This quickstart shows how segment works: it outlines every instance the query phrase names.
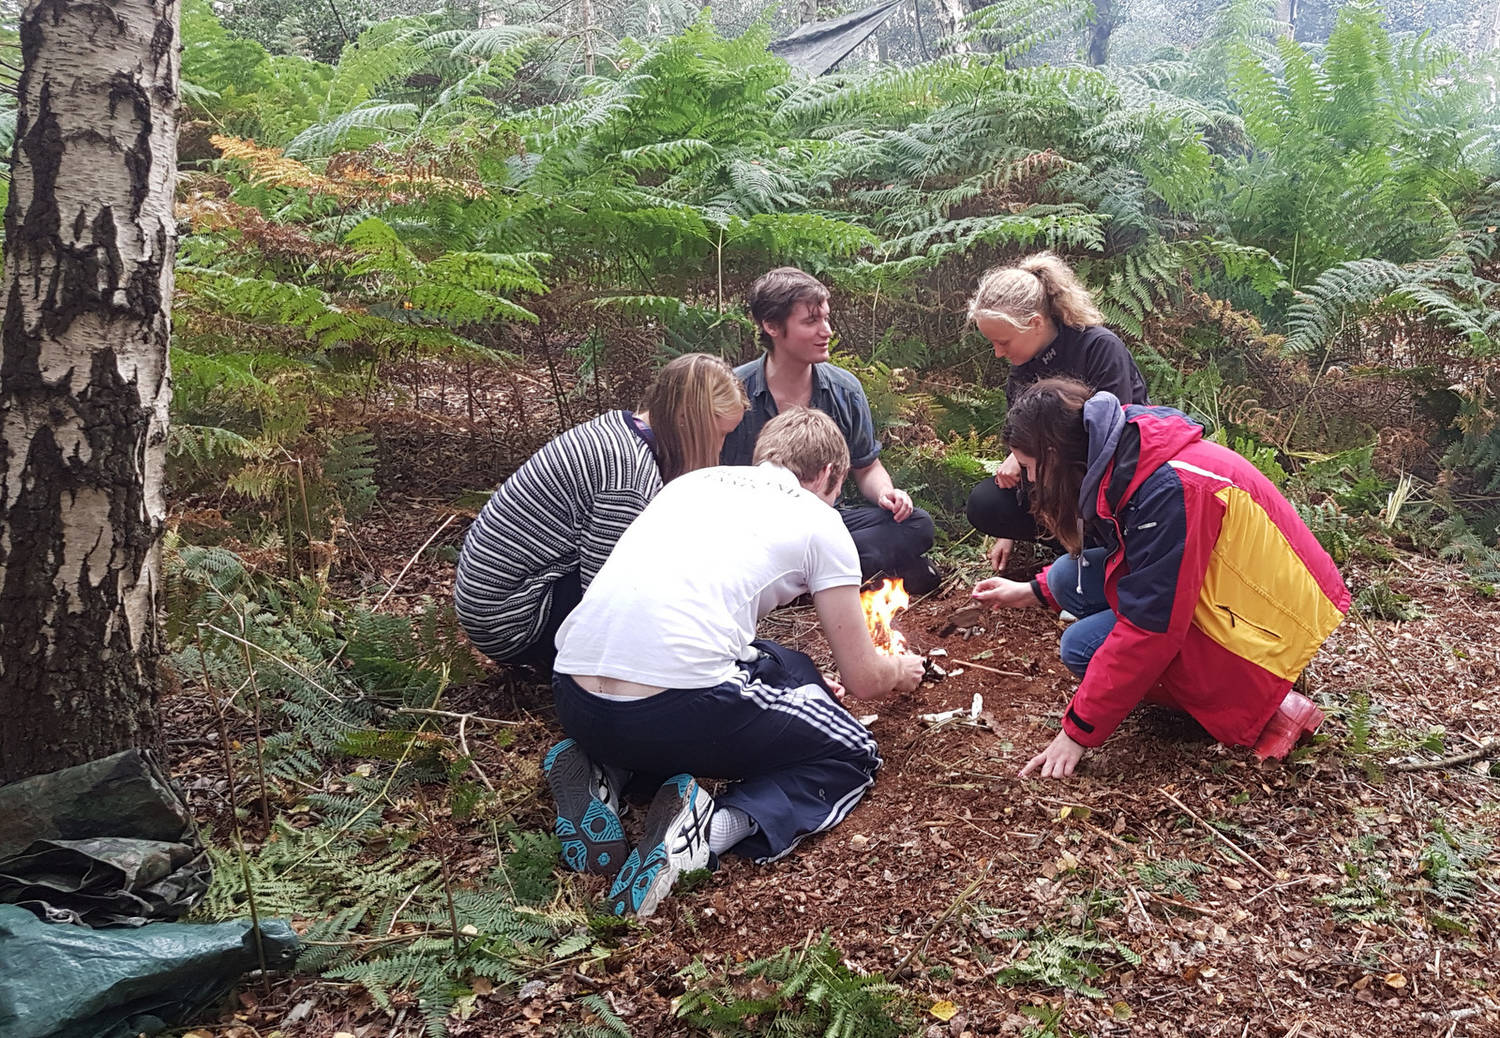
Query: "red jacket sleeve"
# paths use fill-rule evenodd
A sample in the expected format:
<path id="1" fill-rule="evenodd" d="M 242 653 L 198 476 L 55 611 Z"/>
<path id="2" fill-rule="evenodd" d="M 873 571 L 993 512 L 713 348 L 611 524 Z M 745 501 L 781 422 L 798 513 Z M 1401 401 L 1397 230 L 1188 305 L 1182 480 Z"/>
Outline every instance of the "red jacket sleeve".
<path id="1" fill-rule="evenodd" d="M 1224 513 L 1224 503 L 1205 487 L 1184 482 L 1176 469 L 1163 465 L 1137 489 L 1123 517 L 1124 571 L 1116 583 L 1116 625 L 1091 659 L 1064 717 L 1063 730 L 1082 746 L 1099 747 L 1154 685 L 1179 652 L 1191 623 Z"/>

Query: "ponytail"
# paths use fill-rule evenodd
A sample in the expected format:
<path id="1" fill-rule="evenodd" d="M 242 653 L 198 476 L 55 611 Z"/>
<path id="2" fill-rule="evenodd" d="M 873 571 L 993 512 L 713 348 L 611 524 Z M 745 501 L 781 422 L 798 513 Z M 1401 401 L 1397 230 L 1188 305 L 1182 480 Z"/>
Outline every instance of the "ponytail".
<path id="1" fill-rule="evenodd" d="M 1044 314 L 1055 324 L 1081 329 L 1102 324 L 1104 319 L 1087 289 L 1081 284 L 1073 270 L 1055 253 L 1046 251 L 1026 257 L 1014 266 L 993 268 L 983 275 L 967 309 L 970 323 L 981 316 L 1003 320 L 1018 328 L 1025 328 L 1036 314 Z"/>

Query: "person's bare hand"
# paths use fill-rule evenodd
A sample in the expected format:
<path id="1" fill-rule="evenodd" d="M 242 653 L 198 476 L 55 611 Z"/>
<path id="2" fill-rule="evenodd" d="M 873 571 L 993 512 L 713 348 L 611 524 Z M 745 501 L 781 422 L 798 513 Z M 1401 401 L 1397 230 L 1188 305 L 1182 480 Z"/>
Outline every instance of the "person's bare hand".
<path id="1" fill-rule="evenodd" d="M 909 495 L 900 489 L 893 488 L 881 494 L 878 502 L 879 506 L 891 512 L 896 522 L 903 522 L 913 511 L 913 503 Z"/>
<path id="2" fill-rule="evenodd" d="M 1022 467 L 1015 457 L 1014 453 L 1010 453 L 1002 462 L 994 476 L 994 481 L 997 486 L 1003 489 L 1012 488 L 1020 483 L 1022 475 Z"/>
<path id="3" fill-rule="evenodd" d="M 915 690 L 920 684 L 925 673 L 924 661 L 922 657 L 908 653 L 904 653 L 894 658 L 898 668 L 898 676 L 894 687 L 897 692 L 909 692 Z"/>
<path id="4" fill-rule="evenodd" d="M 1014 540 L 1009 538 L 997 538 L 987 552 L 988 560 L 993 570 L 997 573 L 1001 572 L 1008 564 L 1014 545 Z"/>
<path id="5" fill-rule="evenodd" d="M 827 674 L 823 674 L 822 677 L 829 690 L 838 702 L 845 703 L 847 696 L 847 692 L 841 682 L 836 678 Z"/>
<path id="6" fill-rule="evenodd" d="M 1023 608 L 1037 603 L 1029 583 L 1011 580 L 1007 578 L 997 576 L 980 581 L 971 592 L 971 598 L 976 602 L 991 608 Z"/>
<path id="7" fill-rule="evenodd" d="M 1042 778 L 1065 778 L 1073 775 L 1077 765 L 1084 753 L 1085 748 L 1063 732 L 1059 732 L 1043 752 L 1033 757 L 1019 773 L 1018 777 L 1025 778 L 1035 769 Z"/>

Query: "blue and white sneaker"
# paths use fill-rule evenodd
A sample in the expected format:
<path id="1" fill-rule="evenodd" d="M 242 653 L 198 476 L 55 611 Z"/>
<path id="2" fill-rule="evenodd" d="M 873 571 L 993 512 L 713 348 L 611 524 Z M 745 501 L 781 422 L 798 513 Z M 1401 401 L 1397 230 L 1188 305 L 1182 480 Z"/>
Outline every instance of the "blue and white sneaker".
<path id="1" fill-rule="evenodd" d="M 707 867 L 710 863 L 709 824 L 714 808 L 713 798 L 689 774 L 680 774 L 667 780 L 655 795 L 646 815 L 644 832 L 638 845 L 629 853 L 611 888 L 610 897 L 615 915 L 635 914 L 640 917 L 651 916 L 682 873 Z"/>
<path id="2" fill-rule="evenodd" d="M 552 747 L 544 759 L 543 767 L 553 794 L 557 811 L 554 831 L 559 838 L 564 862 L 574 871 L 614 876 L 630 851 L 619 816 L 619 796 L 606 771 L 590 759 L 573 739 L 569 738 Z"/>

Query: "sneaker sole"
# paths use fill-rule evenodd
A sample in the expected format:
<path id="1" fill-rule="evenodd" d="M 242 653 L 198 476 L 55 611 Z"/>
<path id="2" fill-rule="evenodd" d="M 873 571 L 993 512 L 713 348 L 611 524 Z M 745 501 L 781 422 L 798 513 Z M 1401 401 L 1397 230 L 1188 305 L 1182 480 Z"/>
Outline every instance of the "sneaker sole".
<path id="1" fill-rule="evenodd" d="M 554 830 L 560 841 L 563 861 L 574 871 L 613 877 L 627 856 L 629 847 L 617 812 L 595 794 L 592 762 L 574 740 L 567 739 L 552 748 L 542 763 L 557 807 Z"/>
<path id="2" fill-rule="evenodd" d="M 610 897 L 615 915 L 634 914 L 639 917 L 651 916 L 682 873 L 707 867 L 710 861 L 709 820 L 713 806 L 713 798 L 686 774 L 670 778 L 658 792 L 647 812 L 643 837 L 630 853 L 612 885 Z"/>

